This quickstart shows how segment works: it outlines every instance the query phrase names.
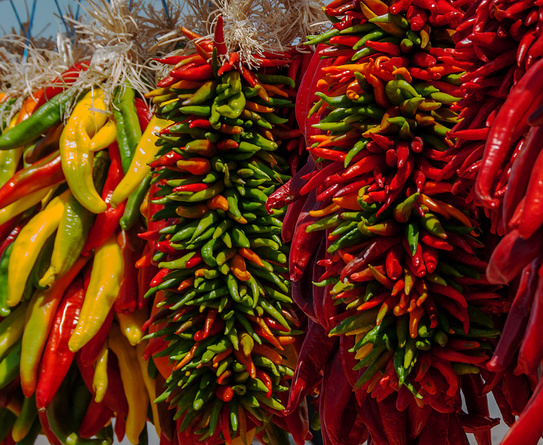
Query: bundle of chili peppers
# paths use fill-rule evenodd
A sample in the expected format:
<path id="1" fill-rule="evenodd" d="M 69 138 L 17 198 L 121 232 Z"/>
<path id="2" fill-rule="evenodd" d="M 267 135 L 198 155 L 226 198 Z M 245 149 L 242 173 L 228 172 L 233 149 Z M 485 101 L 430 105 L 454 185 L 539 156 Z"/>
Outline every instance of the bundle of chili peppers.
<path id="1" fill-rule="evenodd" d="M 541 237 L 540 166 L 541 96 L 537 88 L 541 78 L 541 31 L 540 4 L 536 2 L 479 1 L 470 5 L 454 37 L 456 44 L 450 55 L 466 72 L 461 78 L 464 98 L 461 102 L 463 120 L 456 126 L 451 134 L 457 137 L 456 154 L 447 167 L 457 175 L 454 192 L 463 191 L 492 218 L 491 230 L 502 237 L 492 252 L 487 271 L 489 281 L 502 284 L 509 283 L 511 308 L 504 321 L 503 334 L 487 368 L 496 373 L 492 382 L 502 388 L 505 397 L 517 393 L 516 383 L 528 378 L 535 393 L 522 413 L 518 409 L 513 413 L 521 415 L 503 443 L 537 443 L 542 432 L 539 412 L 543 399 L 540 395 L 542 385 L 537 373 L 543 352 L 536 328 L 542 320 L 541 287 L 538 272 L 542 263 L 540 256 Z M 502 412 L 506 421 L 511 425 L 514 421 L 505 408 Z M 517 374 L 516 382 L 503 376 Z"/>
<path id="2" fill-rule="evenodd" d="M 143 237 L 150 241 L 149 260 L 159 268 L 146 295 L 155 298 L 149 346 L 145 354 L 157 360 L 166 380 L 164 392 L 156 400 L 168 402 L 175 414 L 179 443 L 250 443 L 254 435 L 269 443 L 286 443 L 289 430 L 302 445 L 309 429 L 305 405 L 286 417 L 283 413 L 297 355 L 295 333 L 300 324 L 292 303 L 288 275 L 288 250 L 281 238 L 283 211 L 276 211 L 269 215 L 264 206 L 269 195 L 290 178 L 286 156 L 290 149 L 298 154 L 301 132 L 293 127 L 295 87 L 301 57 L 289 52 L 273 54 L 260 60 L 261 68 L 256 71 L 249 69 L 234 50 L 227 55 L 222 21 L 219 17 L 213 42 L 184 29 L 184 33 L 193 40 L 197 54 L 161 60 L 174 66 L 167 77 L 158 83 L 159 88 L 149 95 L 158 106 L 157 116 L 173 122 L 160 132 L 157 155 L 151 164 L 153 174 L 150 216 L 153 224 Z"/>
<path id="3" fill-rule="evenodd" d="M 297 102 L 300 126 L 304 130 L 313 162 L 269 199 L 267 207 L 278 208 L 296 199 L 290 223 L 295 225 L 291 248 L 290 267 L 294 299 L 312 321 L 302 348 L 293 381 L 287 412 L 317 386 L 320 392 L 321 426 L 330 443 L 360 443 L 367 433 L 374 443 L 434 443 L 448 435 L 449 443 L 466 443 L 465 432 L 475 432 L 479 443 L 490 443 L 490 428 L 498 422 L 489 418 L 482 376 L 489 377 L 485 367 L 498 334 L 492 318 L 508 309 L 498 285 L 490 285 L 485 275 L 484 227 L 479 227 L 479 213 L 464 197 L 451 194 L 454 173 L 445 168 L 456 152 L 447 135 L 458 120 L 462 68 L 446 57 L 453 44 L 451 37 L 463 13 L 450 2 L 395 2 L 390 5 L 379 0 L 349 1 L 336 0 L 325 9 L 334 26 L 328 33 L 311 38 L 309 44 L 320 44 L 300 91 L 319 99 L 316 103 Z M 525 381 L 524 391 L 517 393 L 520 410 L 531 390 Z M 468 415 L 461 410 L 461 391 L 467 400 Z M 341 393 L 340 408 L 330 402 Z M 351 427 L 345 429 L 344 419 L 349 419 Z"/>
<path id="4" fill-rule="evenodd" d="M 99 437 L 90 443 L 112 443 L 110 420 L 116 416 L 115 430 L 120 441 L 126 435 L 133 444 L 146 435 L 147 407 L 156 396 L 154 372 L 141 357 L 146 344 L 142 339 L 141 327 L 149 315 L 147 301 L 143 298 L 152 268 L 135 268 L 145 243 L 136 235 L 145 229 L 139 208 L 149 187 L 149 181 L 141 181 L 141 157 L 147 146 L 154 148 L 153 125 L 145 132 L 151 116 L 145 102 L 137 97 L 131 87 L 119 88 L 113 105 L 116 113 L 110 113 L 99 86 L 88 92 L 77 93 L 64 81 L 63 86 L 29 97 L 10 126 L 0 137 L 3 178 L 0 189 L 1 285 L 0 307 L 4 318 L 0 321 L 0 392 L 2 396 L 2 416 L 11 420 L 16 412 L 17 420 L 2 422 L 1 436 L 5 443 L 33 443 L 37 434 L 42 433 L 53 443 L 76 443 L 79 438 Z M 89 65 L 79 64 L 61 76 L 74 82 L 79 72 Z M 160 429 L 158 406 L 153 404 L 151 421 Z M 64 413 L 67 400 L 71 400 L 78 407 Z M 111 198 L 131 194 L 130 199 L 123 198 L 112 205 Z M 65 110 L 75 103 L 68 118 L 63 122 Z"/>

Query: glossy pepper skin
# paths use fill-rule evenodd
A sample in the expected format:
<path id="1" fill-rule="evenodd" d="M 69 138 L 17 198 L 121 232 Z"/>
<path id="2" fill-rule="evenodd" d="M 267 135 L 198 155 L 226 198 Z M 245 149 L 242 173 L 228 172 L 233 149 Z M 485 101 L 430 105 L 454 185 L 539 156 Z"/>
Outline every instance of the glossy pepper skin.
<path id="1" fill-rule="evenodd" d="M 83 280 L 77 277 L 70 285 L 66 291 L 56 313 L 44 351 L 41 363 L 36 392 L 36 404 L 38 409 L 47 408 L 61 384 L 69 369 L 74 359 L 74 353 L 69 350 L 68 345 L 68 341 L 77 323 L 83 302 L 85 291 L 84 293 Z"/>
<path id="2" fill-rule="evenodd" d="M 91 138 L 106 123 L 106 113 L 107 109 L 104 100 L 103 92 L 99 89 L 95 89 L 87 94 L 75 107 L 61 135 L 59 146 L 63 171 L 71 191 L 79 202 L 90 211 L 97 214 L 105 211 L 107 206 L 96 190 L 93 181 L 93 153 L 90 148 Z"/>
<path id="3" fill-rule="evenodd" d="M 12 259 L 8 267 L 8 305 L 13 306 L 17 305 L 22 298 L 26 282 L 40 250 L 48 238 L 52 235 L 59 225 L 63 212 L 70 195 L 68 190 L 60 195 L 52 199 L 44 210 L 35 215 L 21 231 L 14 243 L 12 253 Z"/>
<path id="4" fill-rule="evenodd" d="M 147 407 L 149 402 L 149 398 L 138 361 L 137 356 L 136 349 L 131 346 L 118 328 L 114 325 L 110 333 L 109 338 L 110 347 L 117 357 L 124 389 L 128 403 L 128 413 L 126 421 L 126 434 L 131 443 L 138 443 L 138 438 L 145 426 L 147 418 Z"/>
<path id="5" fill-rule="evenodd" d="M 80 258 L 69 271 L 50 288 L 45 290 L 37 290 L 32 297 L 28 310 L 27 320 L 23 337 L 20 371 L 21 379 L 21 386 L 25 395 L 29 396 L 33 394 L 36 388 L 37 383 L 40 359 L 46 344 L 48 336 L 53 325 L 56 312 L 64 293 L 72 281 L 86 263 L 86 258 Z"/>
<path id="6" fill-rule="evenodd" d="M 7 150 L 24 145 L 32 141 L 53 126 L 61 122 L 66 108 L 74 99 L 74 93 L 69 90 L 54 97 L 39 108 L 31 117 L 0 136 L 0 150 Z"/>
<path id="7" fill-rule="evenodd" d="M 92 339 L 100 329 L 101 325 L 106 318 L 118 295 L 123 272 L 123 259 L 121 250 L 117 242 L 117 237 L 113 234 L 105 243 L 95 249 L 93 264 L 89 285 L 86 291 L 84 301 L 78 322 L 69 340 L 69 349 L 73 352 L 77 351 Z"/>
<path id="8" fill-rule="evenodd" d="M 15 202 L 26 195 L 35 191 L 58 184 L 64 181 L 64 175 L 62 172 L 59 153 L 55 151 L 39 161 L 17 172 L 0 188 L 0 209 Z"/>
<path id="9" fill-rule="evenodd" d="M 149 123 L 140 140 L 136 148 L 127 173 L 116 187 L 111 197 L 110 202 L 111 206 L 115 208 L 121 204 L 125 199 L 129 197 L 149 172 L 151 168 L 147 165 L 153 160 L 158 148 L 155 144 L 158 139 L 157 134 L 169 124 L 168 121 L 154 116 Z"/>

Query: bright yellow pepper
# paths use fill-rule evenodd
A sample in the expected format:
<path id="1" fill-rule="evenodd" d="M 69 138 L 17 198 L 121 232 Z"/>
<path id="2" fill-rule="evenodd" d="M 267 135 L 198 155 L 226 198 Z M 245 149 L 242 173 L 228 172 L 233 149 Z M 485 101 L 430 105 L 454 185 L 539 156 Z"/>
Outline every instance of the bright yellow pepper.
<path id="1" fill-rule="evenodd" d="M 3 224 L 8 221 L 12 218 L 20 214 L 34 206 L 44 199 L 52 189 L 48 188 L 44 188 L 28 194 L 9 205 L 0 209 L 0 224 Z"/>
<path id="2" fill-rule="evenodd" d="M 143 354 L 148 344 L 148 340 L 144 340 L 138 344 L 136 348 L 137 358 L 148 395 L 151 402 L 151 406 L 153 419 L 153 424 L 155 427 L 158 438 L 161 434 L 160 418 L 159 416 L 157 404 L 153 403 L 157 396 L 156 391 L 156 379 L 150 378 L 148 371 L 148 360 L 143 359 Z"/>
<path id="3" fill-rule="evenodd" d="M 7 302 L 10 307 L 17 305 L 22 298 L 26 283 L 32 268 L 43 246 L 49 237 L 54 233 L 58 226 L 67 201 L 70 195 L 69 189 L 51 200 L 44 210 L 35 215 L 23 228 L 14 242 L 13 248 L 8 267 L 8 297 Z"/>
<path id="4" fill-rule="evenodd" d="M 116 141 L 117 135 L 117 125 L 113 119 L 109 119 L 104 126 L 101 127 L 92 138 L 90 142 L 90 150 L 94 152 L 107 148 L 111 144 Z"/>
<path id="5" fill-rule="evenodd" d="M 91 138 L 105 123 L 107 119 L 107 111 L 103 92 L 99 89 L 94 89 L 89 92 L 75 107 L 61 135 L 59 145 L 63 172 L 74 196 L 84 207 L 96 214 L 104 212 L 108 207 L 96 190 L 93 181 L 93 163 L 94 153 L 91 147 Z"/>
<path id="6" fill-rule="evenodd" d="M 111 349 L 115 354 L 118 360 L 120 373 L 123 383 L 123 387 L 128 403 L 128 413 L 126 421 L 126 436 L 132 444 L 139 444 L 139 436 L 146 424 L 147 420 L 147 410 L 149 402 L 149 398 L 138 361 L 136 349 L 130 345 L 128 341 L 122 334 L 118 326 L 113 324 L 109 334 L 109 345 Z"/>
<path id="7" fill-rule="evenodd" d="M 110 201 L 111 206 L 115 208 L 133 193 L 137 186 L 142 182 L 144 178 L 150 170 L 149 164 L 154 158 L 159 148 L 155 143 L 158 139 L 157 134 L 163 129 L 172 123 L 171 121 L 160 119 L 154 115 L 141 138 L 137 146 L 129 168 L 126 174 L 117 186 L 112 195 Z"/>
<path id="8" fill-rule="evenodd" d="M 138 345 L 141 341 L 144 335 L 141 330 L 142 326 L 148 318 L 147 311 L 145 310 L 137 310 L 132 313 L 124 313 L 120 312 L 116 314 L 120 327 L 121 331 L 126 338 L 132 346 Z"/>
<path id="9" fill-rule="evenodd" d="M 101 403 L 106 393 L 108 386 L 108 377 L 107 372 L 108 356 L 109 350 L 106 342 L 103 346 L 96 361 L 95 366 L 95 370 L 92 384 L 95 395 L 95 400 L 97 403 Z"/>
<path id="10" fill-rule="evenodd" d="M 117 237 L 114 233 L 105 243 L 96 248 L 90 280 L 77 324 L 68 344 L 70 351 L 76 352 L 95 336 L 106 318 L 118 295 L 124 267 L 122 252 L 117 242 Z"/>

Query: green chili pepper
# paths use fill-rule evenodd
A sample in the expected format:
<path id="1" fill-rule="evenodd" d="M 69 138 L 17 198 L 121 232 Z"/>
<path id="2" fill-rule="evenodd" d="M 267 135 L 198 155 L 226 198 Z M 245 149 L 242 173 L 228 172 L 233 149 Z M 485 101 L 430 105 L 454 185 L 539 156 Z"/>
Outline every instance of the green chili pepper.
<path id="1" fill-rule="evenodd" d="M 55 125 L 61 123 L 65 112 L 68 106 L 84 95 L 87 91 L 76 93 L 69 89 L 46 102 L 27 119 L 0 135 L 0 150 L 9 150 L 29 143 Z"/>

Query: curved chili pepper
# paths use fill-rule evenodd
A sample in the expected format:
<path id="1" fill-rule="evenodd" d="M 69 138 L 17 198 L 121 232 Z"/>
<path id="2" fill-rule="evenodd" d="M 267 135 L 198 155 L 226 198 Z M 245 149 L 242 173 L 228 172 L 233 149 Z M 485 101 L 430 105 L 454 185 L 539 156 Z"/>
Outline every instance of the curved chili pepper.
<path id="1" fill-rule="evenodd" d="M 527 123 L 527 118 L 539 105 L 538 99 L 529 92 L 543 81 L 543 76 L 539 75 L 543 62 L 539 61 L 532 65 L 529 69 L 509 93 L 507 100 L 501 108 L 493 124 L 485 146 L 482 168 L 475 182 L 475 192 L 481 201 L 491 209 L 499 205 L 496 199 L 491 197 L 491 188 L 497 173 L 505 160 L 516 135 L 523 131 Z"/>
<path id="2" fill-rule="evenodd" d="M 5 184 L 0 189 L 0 209 L 35 191 L 58 184 L 65 181 L 61 166 L 61 160 L 58 150 L 47 156 L 43 159 L 25 168 L 20 170 Z"/>
<path id="3" fill-rule="evenodd" d="M 84 293 L 83 283 L 82 279 L 76 279 L 70 285 L 66 291 L 56 313 L 55 318 L 51 327 L 51 332 L 47 341 L 43 355 L 36 390 L 36 404 L 38 409 L 47 408 L 57 390 L 60 386 L 72 363 L 74 355 L 68 348 L 68 341 L 77 321 L 81 307 L 83 303 Z"/>
<path id="4" fill-rule="evenodd" d="M 506 284 L 519 275 L 522 269 L 534 259 L 539 253 L 543 242 L 540 236 L 536 235 L 528 240 L 521 238 L 518 230 L 513 230 L 504 237 L 498 244 L 492 253 L 487 269 L 487 277 L 489 282 Z"/>
<path id="5" fill-rule="evenodd" d="M 333 352 L 337 339 L 329 337 L 323 327 L 317 323 L 310 321 L 308 324 L 308 330 L 300 351 L 298 360 L 292 381 L 288 404 L 286 408 L 287 415 L 295 410 L 311 389 L 316 382 L 320 372 Z"/>

